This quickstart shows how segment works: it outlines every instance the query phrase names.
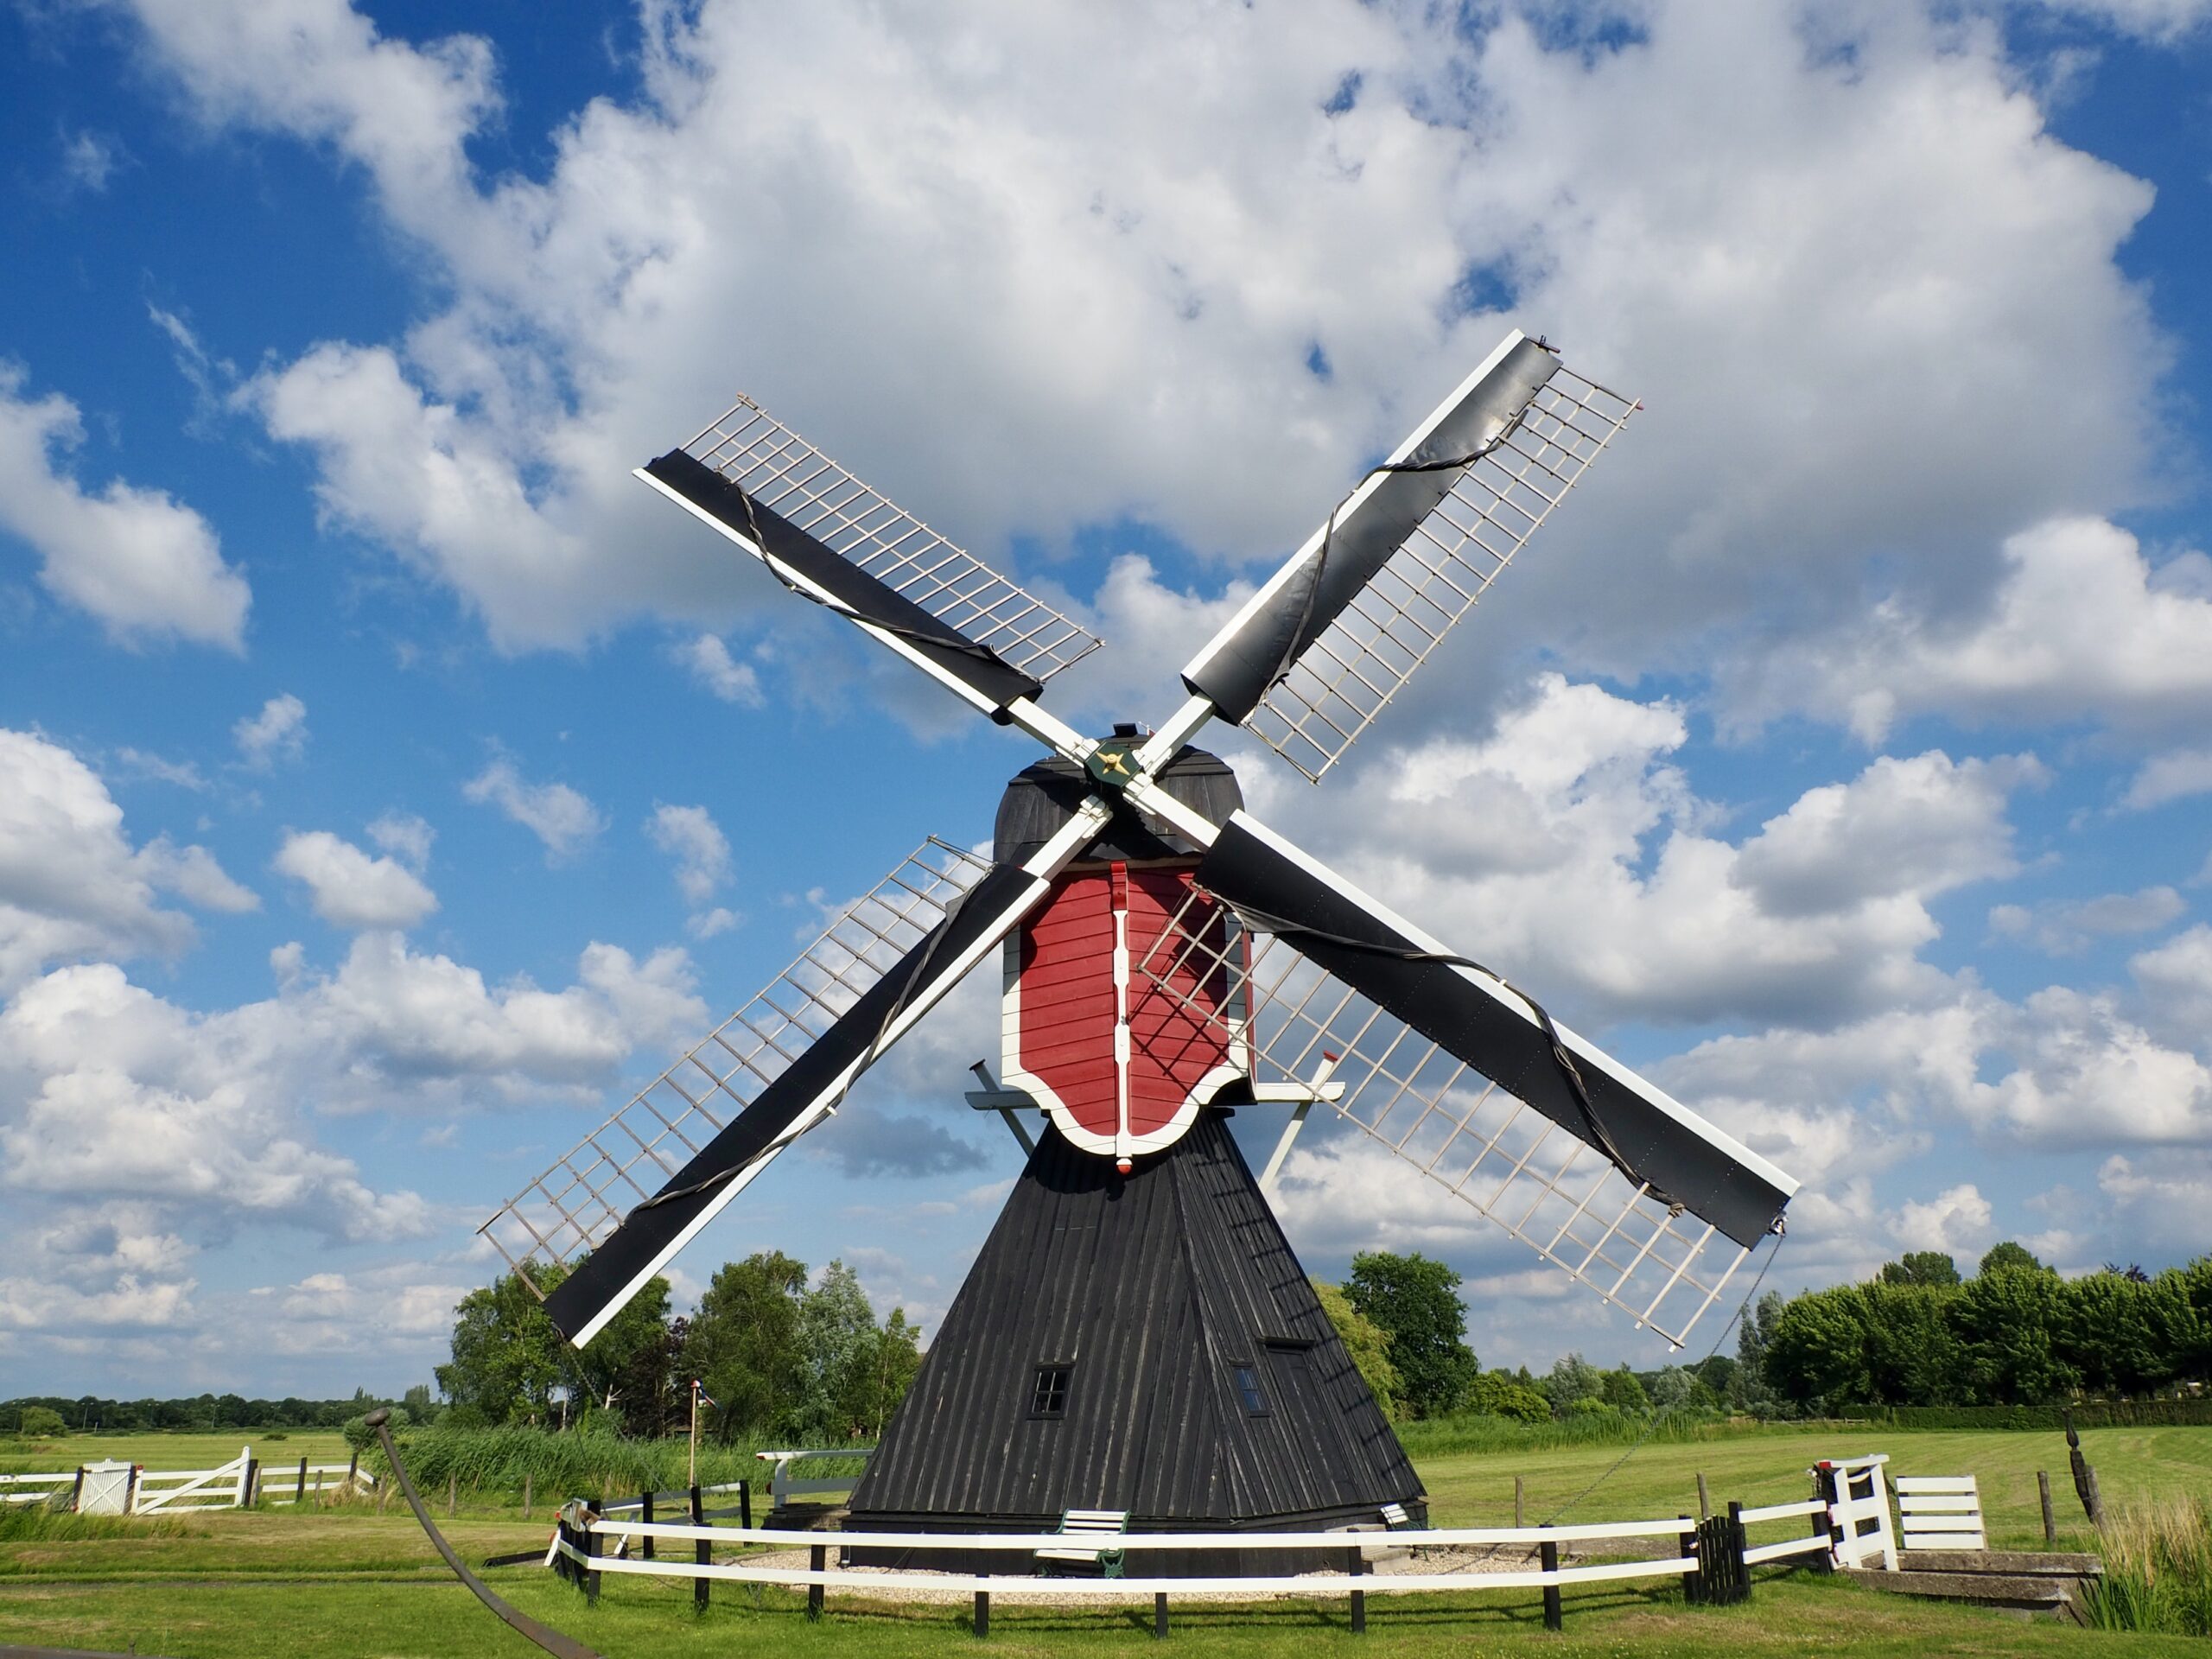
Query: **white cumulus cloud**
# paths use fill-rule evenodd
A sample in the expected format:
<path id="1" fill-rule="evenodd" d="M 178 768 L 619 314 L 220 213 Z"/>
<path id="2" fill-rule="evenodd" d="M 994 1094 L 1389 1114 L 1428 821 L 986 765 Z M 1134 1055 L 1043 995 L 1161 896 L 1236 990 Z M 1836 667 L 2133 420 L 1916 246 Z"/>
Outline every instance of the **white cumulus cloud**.
<path id="1" fill-rule="evenodd" d="M 352 929 L 407 929 L 437 908 L 437 898 L 425 883 L 391 856 L 373 856 L 329 831 L 288 833 L 273 863 L 276 870 L 306 885 L 316 915 L 334 926 Z"/>
<path id="2" fill-rule="evenodd" d="M 532 831 L 544 845 L 549 863 L 574 856 L 605 829 L 605 818 L 587 797 L 567 784 L 557 782 L 534 784 L 525 780 L 511 760 L 498 758 L 462 787 L 464 797 L 474 803 L 494 804 L 506 817 Z"/>

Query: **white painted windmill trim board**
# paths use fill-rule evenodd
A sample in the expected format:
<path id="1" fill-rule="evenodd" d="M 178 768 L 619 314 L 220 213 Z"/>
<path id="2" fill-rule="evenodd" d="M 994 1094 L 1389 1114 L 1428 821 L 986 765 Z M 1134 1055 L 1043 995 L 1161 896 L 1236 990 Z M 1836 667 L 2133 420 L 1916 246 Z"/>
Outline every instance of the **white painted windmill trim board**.
<path id="1" fill-rule="evenodd" d="M 1552 1023 L 1560 1042 L 1580 1059 L 1587 1061 L 1636 1092 L 1681 1126 L 1770 1183 L 1789 1198 L 1797 1192 L 1801 1183 L 1628 1067 L 1611 1058 L 1556 1020 Z M 1460 955 L 1240 810 L 1230 821 L 1266 843 L 1274 851 L 1359 906 L 1423 950 L 1450 957 Z M 1532 1005 L 1509 986 L 1486 974 L 1451 963 L 1446 965 L 1463 980 L 1534 1027 L 1541 1027 Z"/>
<path id="2" fill-rule="evenodd" d="M 772 557 L 752 540 L 642 468 L 632 469 L 636 476 L 770 569 L 779 578 L 855 625 L 916 666 L 970 707 L 989 716 L 999 714 L 1000 706 L 942 668 L 900 637 L 870 622 L 842 601 L 793 568 Z"/>
<path id="3" fill-rule="evenodd" d="M 1060 830 L 1021 868 L 1032 877 L 1020 897 L 1001 911 L 1000 918 L 889 1022 L 870 1052 L 843 1067 L 791 1125 L 741 1172 L 723 1185 L 685 1228 L 569 1339 L 580 1351 L 779 1153 L 830 1112 L 854 1080 L 966 976 L 989 950 L 995 950 L 1049 887 L 1051 876 L 1103 827 L 1110 815 L 1103 802 L 1092 795 Z"/>
<path id="4" fill-rule="evenodd" d="M 1247 623 L 1273 601 L 1292 577 L 1318 556 L 1330 525 L 1326 520 L 1218 632 L 1182 671 L 1186 679 L 1199 677 L 1228 640 L 1234 639 Z M 1517 327 L 1387 457 L 1383 466 L 1394 465 L 1405 460 L 1527 336 Z M 1334 523 L 1339 531 L 1382 483 L 1387 474 L 1372 469 L 1334 514 Z"/>

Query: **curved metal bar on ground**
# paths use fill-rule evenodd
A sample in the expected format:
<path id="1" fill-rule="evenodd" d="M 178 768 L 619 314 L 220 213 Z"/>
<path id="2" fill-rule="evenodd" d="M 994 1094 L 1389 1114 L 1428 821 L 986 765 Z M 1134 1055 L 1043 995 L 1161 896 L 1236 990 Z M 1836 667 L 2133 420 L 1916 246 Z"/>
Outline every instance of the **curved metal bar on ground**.
<path id="1" fill-rule="evenodd" d="M 370 1413 L 366 1424 L 373 1428 L 412 1510 L 433 1545 L 452 1571 L 476 1598 L 515 1630 L 557 1659 L 602 1659 L 594 1649 L 534 1620 L 499 1598 L 465 1566 L 434 1523 L 418 1496 L 402 1462 L 388 1427 L 388 1409 Z"/>

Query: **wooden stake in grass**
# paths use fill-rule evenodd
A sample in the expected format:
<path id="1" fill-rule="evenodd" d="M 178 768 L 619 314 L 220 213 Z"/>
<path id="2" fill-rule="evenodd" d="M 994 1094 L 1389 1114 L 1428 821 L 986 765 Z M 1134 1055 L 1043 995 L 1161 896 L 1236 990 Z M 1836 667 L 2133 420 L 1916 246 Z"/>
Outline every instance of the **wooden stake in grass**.
<path id="1" fill-rule="evenodd" d="M 2054 1510 L 2049 1472 L 2039 1469 L 2037 1474 L 2044 1541 L 2047 1548 L 2055 1546 L 2056 1539 Z"/>
<path id="2" fill-rule="evenodd" d="M 453 1475 L 449 1477 L 448 1490 L 448 1515 L 450 1518 L 457 1514 L 457 1475 Z"/>
<path id="3" fill-rule="evenodd" d="M 1706 1474 L 1701 1470 L 1696 1473 L 1695 1480 L 1698 1497 L 1699 1517 L 1700 1521 L 1709 1519 L 1712 1514 Z"/>
<path id="4" fill-rule="evenodd" d="M 1524 1511 L 1524 1484 L 1522 1476 L 1516 1474 L 1514 1479 L 1514 1524 L 1516 1529 L 1525 1526 Z"/>
<path id="5" fill-rule="evenodd" d="M 528 1521 L 532 1507 L 532 1473 L 529 1471 L 524 1472 L 522 1510 L 524 1520 Z"/>

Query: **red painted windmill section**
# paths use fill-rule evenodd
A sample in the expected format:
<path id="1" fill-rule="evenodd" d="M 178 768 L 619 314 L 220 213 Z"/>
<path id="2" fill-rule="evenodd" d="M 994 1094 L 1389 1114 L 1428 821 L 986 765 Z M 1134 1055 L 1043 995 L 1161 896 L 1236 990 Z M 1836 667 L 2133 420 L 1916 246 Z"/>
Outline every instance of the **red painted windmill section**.
<path id="1" fill-rule="evenodd" d="M 1196 1092 L 1218 1086 L 1224 1067 L 1242 1069 L 1223 1007 L 1230 977 L 1219 965 L 1227 926 L 1224 908 L 1203 898 L 1192 906 L 1190 868 L 1130 868 L 1125 879 L 1128 906 L 1130 1135 L 1141 1141 L 1165 1134 L 1164 1146 L 1180 1132 L 1168 1133 Z M 1101 868 L 1066 874 L 1021 936 L 1016 1017 L 1008 1069 L 1035 1078 L 1077 1128 L 1106 1140 L 1116 1135 L 1119 1103 L 1114 1039 L 1116 1022 L 1114 872 Z"/>

